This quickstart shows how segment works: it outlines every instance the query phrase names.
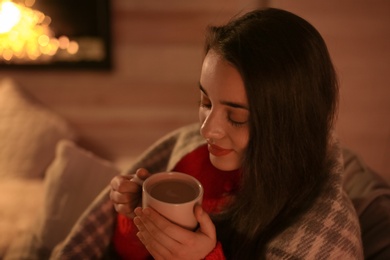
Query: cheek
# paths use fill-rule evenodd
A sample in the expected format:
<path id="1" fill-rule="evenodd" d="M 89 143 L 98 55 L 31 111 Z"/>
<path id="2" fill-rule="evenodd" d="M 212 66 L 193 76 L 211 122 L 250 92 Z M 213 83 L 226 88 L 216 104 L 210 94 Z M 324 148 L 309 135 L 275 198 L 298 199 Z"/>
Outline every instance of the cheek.
<path id="1" fill-rule="evenodd" d="M 240 138 L 237 138 L 236 143 L 240 151 L 243 152 L 246 150 L 249 140 L 249 133 L 247 129 L 243 129 L 243 131 L 241 131 L 237 136 Z"/>

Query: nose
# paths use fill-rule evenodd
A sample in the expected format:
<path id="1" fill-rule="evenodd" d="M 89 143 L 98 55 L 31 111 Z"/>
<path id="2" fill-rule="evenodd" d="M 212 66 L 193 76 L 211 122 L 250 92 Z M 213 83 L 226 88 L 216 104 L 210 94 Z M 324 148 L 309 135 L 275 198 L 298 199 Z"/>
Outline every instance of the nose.
<path id="1" fill-rule="evenodd" d="M 211 111 L 204 119 L 201 126 L 200 131 L 202 136 L 206 139 L 220 139 L 224 137 L 225 136 L 225 132 L 222 119 L 218 114 L 214 113 Z"/>

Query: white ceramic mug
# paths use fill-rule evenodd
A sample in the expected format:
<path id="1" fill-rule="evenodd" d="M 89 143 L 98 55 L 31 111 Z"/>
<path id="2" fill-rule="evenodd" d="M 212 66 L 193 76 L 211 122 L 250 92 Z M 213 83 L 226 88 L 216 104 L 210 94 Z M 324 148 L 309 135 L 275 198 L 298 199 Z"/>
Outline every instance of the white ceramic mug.
<path id="1" fill-rule="evenodd" d="M 198 223 L 194 215 L 194 209 L 195 205 L 201 204 L 203 197 L 203 188 L 200 182 L 195 178 L 187 174 L 176 172 L 161 172 L 152 175 L 142 182 L 137 177 L 134 181 L 142 185 L 143 194 L 142 197 L 142 208 L 151 207 L 169 220 L 189 230 L 193 230 L 197 227 Z"/>

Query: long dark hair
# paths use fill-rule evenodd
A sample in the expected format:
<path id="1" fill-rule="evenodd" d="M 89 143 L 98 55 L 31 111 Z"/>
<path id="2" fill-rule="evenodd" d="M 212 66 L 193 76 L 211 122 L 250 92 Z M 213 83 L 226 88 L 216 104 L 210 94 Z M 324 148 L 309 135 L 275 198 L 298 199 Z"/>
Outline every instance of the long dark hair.
<path id="1" fill-rule="evenodd" d="M 287 11 L 271 8 L 249 12 L 223 26 L 208 27 L 205 49 L 206 53 L 211 49 L 215 51 L 234 66 L 240 73 L 244 81 L 250 112 L 249 127 L 250 137 L 243 165 L 243 174 L 240 191 L 227 209 L 214 217 L 218 237 L 222 242 L 225 254 L 230 258 L 263 258 L 266 243 L 290 224 L 313 203 L 328 179 L 330 168 L 327 153 L 328 141 L 337 109 L 338 93 L 337 77 L 325 43 L 318 31 L 305 20 Z"/>

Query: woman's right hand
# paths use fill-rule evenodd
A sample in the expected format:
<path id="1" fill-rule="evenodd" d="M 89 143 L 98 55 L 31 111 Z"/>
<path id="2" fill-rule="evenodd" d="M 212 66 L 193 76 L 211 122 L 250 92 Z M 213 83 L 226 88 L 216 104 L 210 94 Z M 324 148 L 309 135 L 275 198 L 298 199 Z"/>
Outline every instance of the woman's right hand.
<path id="1" fill-rule="evenodd" d="M 136 171 L 135 175 L 120 175 L 116 176 L 112 179 L 110 184 L 111 188 L 110 194 L 110 198 L 114 205 L 116 211 L 131 218 L 134 218 L 134 209 L 139 206 L 140 206 L 141 202 L 142 189 L 141 185 L 137 182 L 137 178 L 143 181 L 151 175 L 145 168 L 141 168 Z"/>

